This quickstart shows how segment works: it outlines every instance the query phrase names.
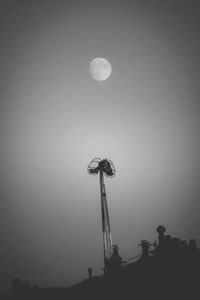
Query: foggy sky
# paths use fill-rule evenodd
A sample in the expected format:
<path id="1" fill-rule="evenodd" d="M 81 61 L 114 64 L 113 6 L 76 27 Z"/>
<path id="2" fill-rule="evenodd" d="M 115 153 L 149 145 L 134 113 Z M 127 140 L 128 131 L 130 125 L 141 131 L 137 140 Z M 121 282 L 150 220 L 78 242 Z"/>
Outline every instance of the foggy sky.
<path id="1" fill-rule="evenodd" d="M 185 239 L 196 238 L 199 246 L 199 190 L 199 145 L 199 28 L 200 24 L 199 17 L 198 1 L 49 1 L 1 0 L 0 18 L 1 64 L 1 101 L 0 106 L 1 138 L 1 200 L 0 204 L 1 266 L 0 275 L 1 291 L 7 291 L 12 278 L 18 277 L 39 286 L 68 286 L 88 277 L 87 268 L 92 267 L 95 274 L 101 274 L 103 266 L 99 185 L 98 177 L 88 176 L 87 166 L 94 157 L 107 158 L 112 160 L 116 169 L 116 177 L 105 180 L 113 243 L 120 245 L 119 253 L 125 259 L 139 254 L 138 242 L 143 239 L 153 241 L 157 238 L 156 227 L 161 224 L 166 226 L 168 234 Z M 104 57 L 112 63 L 112 73 L 109 79 L 103 82 L 97 82 L 89 75 L 89 62 L 96 57 Z"/>

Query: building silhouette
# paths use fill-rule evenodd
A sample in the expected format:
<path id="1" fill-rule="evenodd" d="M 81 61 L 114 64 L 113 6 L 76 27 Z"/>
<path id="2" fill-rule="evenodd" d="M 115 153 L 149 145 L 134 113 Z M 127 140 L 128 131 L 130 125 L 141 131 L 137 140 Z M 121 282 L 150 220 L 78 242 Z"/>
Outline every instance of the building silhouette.
<path id="1" fill-rule="evenodd" d="M 118 252 L 118 246 L 113 245 L 113 253 L 109 260 L 107 272 L 99 276 L 92 275 L 92 268 L 88 268 L 89 278 L 70 287 L 50 288 L 41 288 L 33 287 L 27 282 L 23 282 L 18 279 L 14 279 L 9 297 L 12 299 L 26 298 L 37 299 L 116 299 L 141 299 L 139 300 L 148 299 L 177 299 L 199 299 L 200 292 L 199 287 L 200 255 L 200 251 L 197 247 L 194 239 L 187 241 L 165 234 L 166 228 L 160 225 L 157 229 L 158 236 L 157 241 L 152 244 L 146 240 L 142 240 L 139 245 L 141 248 L 141 254 L 133 263 L 122 259 Z"/>

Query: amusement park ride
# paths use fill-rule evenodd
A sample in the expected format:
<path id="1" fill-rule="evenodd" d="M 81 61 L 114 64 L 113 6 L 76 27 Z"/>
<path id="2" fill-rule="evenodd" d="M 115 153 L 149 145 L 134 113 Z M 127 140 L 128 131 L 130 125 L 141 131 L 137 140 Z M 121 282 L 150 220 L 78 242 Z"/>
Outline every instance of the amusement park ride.
<path id="1" fill-rule="evenodd" d="M 108 210 L 107 203 L 106 195 L 106 191 L 104 181 L 104 175 L 107 177 L 114 177 L 116 172 L 113 164 L 111 160 L 104 159 L 102 160 L 99 158 L 94 158 L 90 163 L 88 167 L 88 173 L 91 175 L 95 175 L 99 174 L 100 182 L 101 207 L 102 225 L 103 242 L 104 256 L 104 271 L 106 272 L 108 268 L 108 263 L 113 253 L 113 250 L 117 248 L 117 246 L 112 244 L 112 239 L 110 226 Z"/>

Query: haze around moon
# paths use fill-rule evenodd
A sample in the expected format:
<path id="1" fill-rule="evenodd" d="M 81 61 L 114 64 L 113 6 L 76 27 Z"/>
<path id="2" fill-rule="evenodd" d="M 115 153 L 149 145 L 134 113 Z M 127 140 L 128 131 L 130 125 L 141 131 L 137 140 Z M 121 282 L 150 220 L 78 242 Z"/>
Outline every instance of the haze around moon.
<path id="1" fill-rule="evenodd" d="M 94 58 L 90 63 L 90 74 L 92 77 L 94 79 L 98 81 L 103 81 L 109 78 L 111 74 L 112 70 L 110 62 L 107 59 L 99 57 L 100 58 Z"/>

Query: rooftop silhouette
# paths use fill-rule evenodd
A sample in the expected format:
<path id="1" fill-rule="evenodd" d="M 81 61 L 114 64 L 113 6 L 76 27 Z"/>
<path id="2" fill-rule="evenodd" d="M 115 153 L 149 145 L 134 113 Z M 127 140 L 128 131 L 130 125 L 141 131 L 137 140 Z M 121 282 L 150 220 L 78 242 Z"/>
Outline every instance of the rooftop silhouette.
<path id="1" fill-rule="evenodd" d="M 100 299 L 104 298 L 117 299 L 183 299 L 194 299 L 194 297 L 199 290 L 199 278 L 198 276 L 200 268 L 200 251 L 196 245 L 196 240 L 192 239 L 188 242 L 164 233 L 166 230 L 164 226 L 157 226 L 158 239 L 152 244 L 146 240 L 142 240 L 139 244 L 141 247 L 141 253 L 134 262 L 129 263 L 128 260 L 124 260 L 119 254 L 117 245 L 113 245 L 113 253 L 108 262 L 107 272 L 105 272 L 100 276 L 94 276 L 91 267 L 88 270 L 88 278 L 70 287 L 44 288 L 33 286 L 28 282 L 15 278 L 12 283 L 10 293 L 7 297 L 10 299 L 26 298 L 37 299 Z"/>

